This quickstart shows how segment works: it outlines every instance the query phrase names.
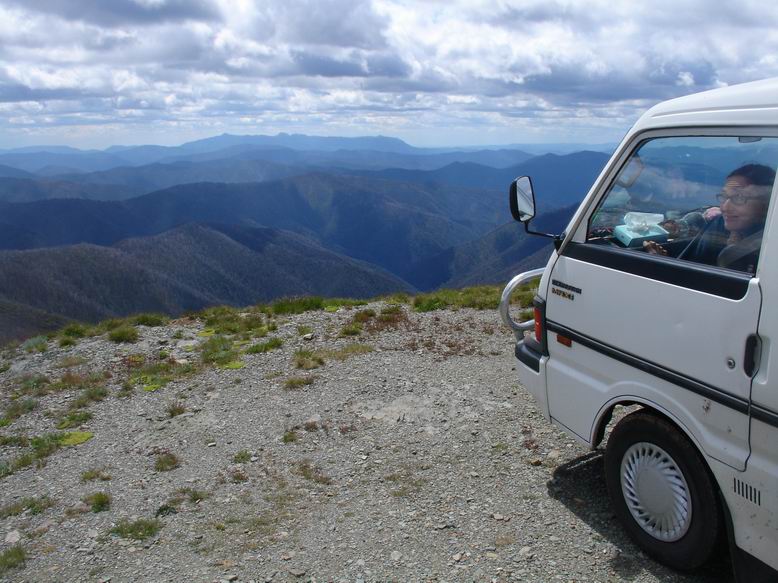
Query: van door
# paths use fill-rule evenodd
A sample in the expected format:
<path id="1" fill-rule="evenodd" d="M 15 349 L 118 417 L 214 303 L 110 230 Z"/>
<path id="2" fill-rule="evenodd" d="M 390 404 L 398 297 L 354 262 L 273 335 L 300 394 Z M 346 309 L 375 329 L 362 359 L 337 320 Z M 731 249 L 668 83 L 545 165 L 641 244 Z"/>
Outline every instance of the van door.
<path id="1" fill-rule="evenodd" d="M 548 339 L 547 389 L 550 417 L 587 441 L 593 440 L 594 420 L 607 402 L 631 397 L 669 412 L 699 440 L 707 454 L 742 471 L 749 454 L 749 406 L 752 364 L 744 359 L 757 331 L 761 299 L 759 281 L 755 276 L 766 210 L 775 176 L 770 164 L 750 164 L 759 167 L 741 170 L 751 160 L 774 156 L 778 149 L 775 138 L 707 136 L 645 137 L 624 160 L 620 170 L 577 227 L 572 239 L 563 248 L 549 279 L 546 309 Z M 739 180 L 730 177 L 733 171 L 757 175 Z"/>

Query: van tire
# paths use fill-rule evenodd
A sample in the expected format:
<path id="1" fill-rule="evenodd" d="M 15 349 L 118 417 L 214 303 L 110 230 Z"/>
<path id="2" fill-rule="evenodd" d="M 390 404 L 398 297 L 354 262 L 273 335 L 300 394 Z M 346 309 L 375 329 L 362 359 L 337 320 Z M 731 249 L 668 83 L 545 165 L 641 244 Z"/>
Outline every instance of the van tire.
<path id="1" fill-rule="evenodd" d="M 691 571 L 705 564 L 715 550 L 723 529 L 723 519 L 717 496 L 717 490 L 706 465 L 697 450 L 678 428 L 665 418 L 642 410 L 627 416 L 614 428 L 607 443 L 604 466 L 606 483 L 614 511 L 632 539 L 643 551 L 665 565 L 678 570 Z M 666 496 L 651 497 L 651 492 L 668 492 L 677 503 L 671 511 L 665 513 Z M 665 523 L 647 517 L 666 517 Z M 674 528 L 663 528 L 662 524 L 672 524 Z"/>

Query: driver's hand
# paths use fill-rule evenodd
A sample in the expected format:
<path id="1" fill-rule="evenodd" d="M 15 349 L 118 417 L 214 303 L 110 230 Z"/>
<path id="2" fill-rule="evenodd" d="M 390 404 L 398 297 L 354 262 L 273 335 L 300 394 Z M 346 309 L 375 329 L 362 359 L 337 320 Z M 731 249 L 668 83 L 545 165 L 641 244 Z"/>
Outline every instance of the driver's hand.
<path id="1" fill-rule="evenodd" d="M 653 241 L 643 241 L 643 248 L 647 253 L 652 254 L 666 256 L 667 252 L 662 246 L 657 243 Z"/>

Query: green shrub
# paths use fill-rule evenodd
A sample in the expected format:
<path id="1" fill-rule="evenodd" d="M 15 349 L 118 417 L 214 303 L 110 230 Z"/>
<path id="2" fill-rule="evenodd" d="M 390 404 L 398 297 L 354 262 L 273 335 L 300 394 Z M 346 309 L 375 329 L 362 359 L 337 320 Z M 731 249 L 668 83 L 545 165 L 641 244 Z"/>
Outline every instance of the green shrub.
<path id="1" fill-rule="evenodd" d="M 116 343 L 135 343 L 139 339 L 139 335 L 136 329 L 130 326 L 123 325 L 110 331 L 108 337 L 112 341 Z"/>

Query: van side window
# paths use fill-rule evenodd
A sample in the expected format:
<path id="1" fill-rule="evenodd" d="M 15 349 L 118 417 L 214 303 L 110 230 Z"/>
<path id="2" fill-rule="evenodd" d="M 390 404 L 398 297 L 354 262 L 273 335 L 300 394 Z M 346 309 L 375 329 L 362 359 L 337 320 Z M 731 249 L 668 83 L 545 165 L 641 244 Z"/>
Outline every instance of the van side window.
<path id="1" fill-rule="evenodd" d="M 768 207 L 775 180 L 775 169 L 778 162 L 778 138 L 698 136 L 655 138 L 641 143 L 623 166 L 590 219 L 587 232 L 587 243 L 613 246 L 629 250 L 720 267 L 753 274 L 757 266 Z"/>

